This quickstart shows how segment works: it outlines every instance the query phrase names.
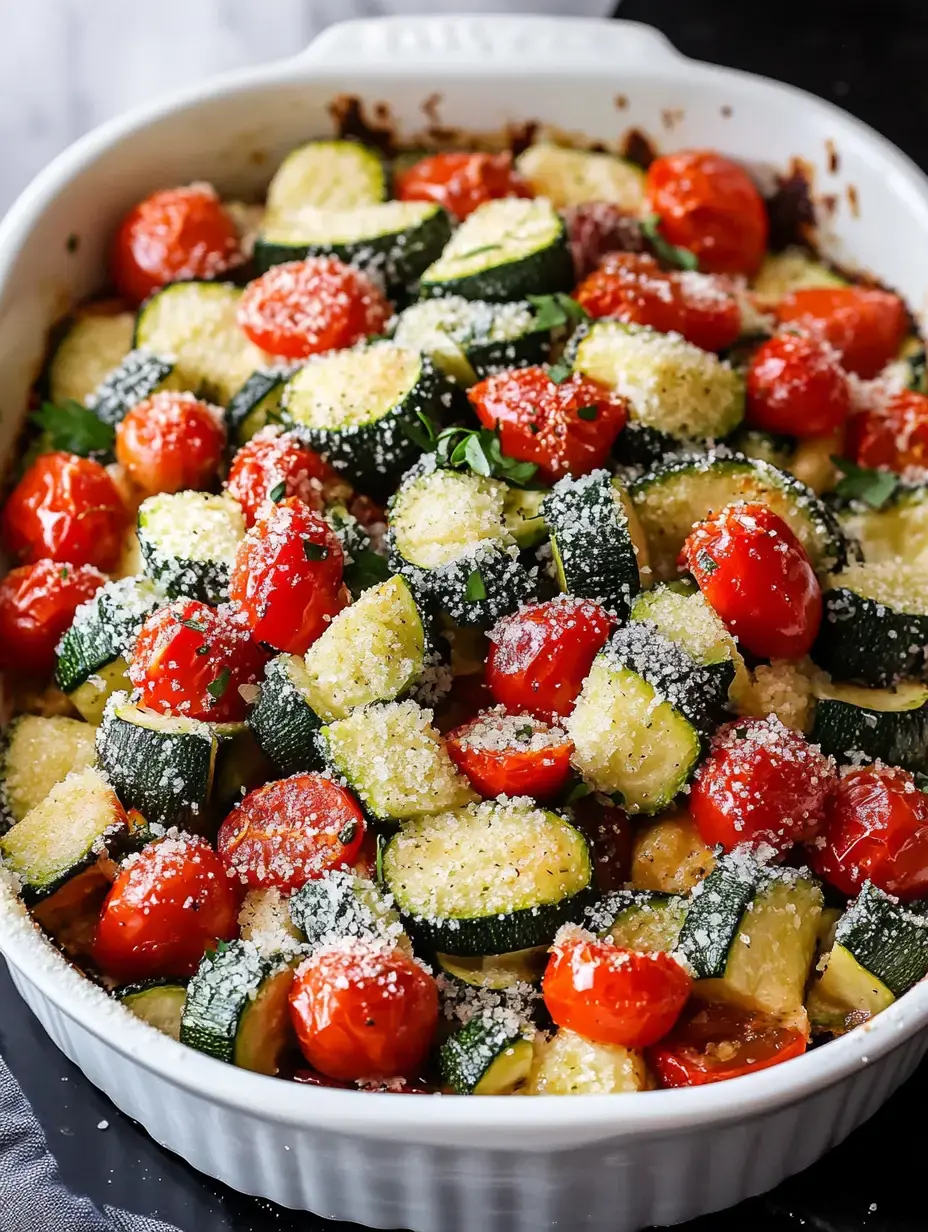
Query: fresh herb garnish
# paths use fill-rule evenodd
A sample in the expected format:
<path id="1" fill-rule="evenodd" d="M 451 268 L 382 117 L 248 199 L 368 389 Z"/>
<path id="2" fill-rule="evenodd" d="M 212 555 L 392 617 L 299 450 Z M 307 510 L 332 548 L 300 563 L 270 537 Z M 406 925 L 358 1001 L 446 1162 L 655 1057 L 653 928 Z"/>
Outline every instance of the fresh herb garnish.
<path id="1" fill-rule="evenodd" d="M 286 491 L 286 481 L 282 480 L 271 488 L 268 494 L 269 500 L 274 503 L 278 503 L 283 497 Z"/>
<path id="2" fill-rule="evenodd" d="M 583 780 L 579 780 L 571 789 L 566 798 L 566 803 L 570 804 L 587 796 L 593 791 L 593 788 Z"/>
<path id="3" fill-rule="evenodd" d="M 438 436 L 438 429 L 433 420 L 418 407 L 416 413 L 418 423 L 404 421 L 402 426 L 405 433 L 417 446 L 425 452 L 430 452 L 434 449 Z"/>
<path id="4" fill-rule="evenodd" d="M 69 570 L 67 565 L 63 565 L 59 570 L 59 576 L 61 580 L 67 580 L 69 577 Z"/>
<path id="5" fill-rule="evenodd" d="M 207 691 L 209 695 L 213 700 L 218 702 L 224 695 L 228 687 L 231 675 L 230 667 L 224 667 L 217 677 L 207 685 Z"/>
<path id="6" fill-rule="evenodd" d="M 548 373 L 550 380 L 556 385 L 560 385 L 570 378 L 572 371 L 571 366 L 563 362 L 560 362 L 550 366 Z"/>
<path id="7" fill-rule="evenodd" d="M 208 644 L 204 643 L 195 649 L 196 655 L 201 656 L 206 656 L 209 652 L 209 648 Z"/>
<path id="8" fill-rule="evenodd" d="M 717 571 L 719 567 L 718 563 L 712 558 L 704 548 L 700 548 L 696 555 L 696 564 L 703 573 L 710 575 Z"/>
<path id="9" fill-rule="evenodd" d="M 698 258 L 692 251 L 669 243 L 659 232 L 661 218 L 659 214 L 650 214 L 641 219 L 640 225 L 642 233 L 650 242 L 657 256 L 667 263 L 686 270 L 698 270 Z"/>
<path id="10" fill-rule="evenodd" d="M 501 478 L 517 485 L 528 483 L 536 473 L 538 467 L 533 463 L 521 461 L 509 457 L 503 453 L 498 432 L 490 428 L 471 429 L 460 427 L 452 427 L 441 432 L 436 440 L 435 449 L 436 457 L 442 465 L 454 468 L 468 468 L 481 476 Z"/>
<path id="11" fill-rule="evenodd" d="M 485 584 L 479 570 L 475 569 L 468 575 L 465 586 L 465 597 L 468 602 L 478 602 L 486 599 L 487 595 Z"/>
<path id="12" fill-rule="evenodd" d="M 928 792 L 928 775 L 920 772 L 914 772 L 913 775 L 917 789 L 923 793 Z"/>
<path id="13" fill-rule="evenodd" d="M 376 837 L 375 872 L 375 880 L 378 885 L 384 885 L 383 857 L 385 849 L 388 841 L 387 836 L 382 833 L 378 833 Z"/>
<path id="14" fill-rule="evenodd" d="M 895 493 L 900 485 L 899 477 L 891 472 L 860 467 L 848 459 L 832 456 L 831 461 L 843 474 L 836 487 L 836 493 L 843 500 L 860 500 L 875 510 L 882 509 Z"/>
<path id="15" fill-rule="evenodd" d="M 59 450 L 87 457 L 93 454 L 111 452 L 115 438 L 115 429 L 98 418 L 93 411 L 73 400 L 68 399 L 60 405 L 44 401 L 39 411 L 30 416 L 30 421 L 42 430 L 47 439 L 49 450 Z"/>
<path id="16" fill-rule="evenodd" d="M 354 839 L 357 832 L 358 824 L 356 820 L 352 819 L 346 823 L 346 824 L 338 834 L 338 840 L 343 845 L 349 845 Z"/>
<path id="17" fill-rule="evenodd" d="M 535 731 L 531 724 L 526 723 L 517 728 L 515 732 L 515 737 L 518 741 L 527 742 L 531 740 Z"/>
<path id="18" fill-rule="evenodd" d="M 202 633 L 206 632 L 207 625 L 200 621 L 190 618 L 183 618 L 179 621 L 183 626 L 196 632 Z"/>
<path id="19" fill-rule="evenodd" d="M 327 559 L 329 552 L 327 545 L 317 543 L 309 539 L 305 538 L 302 540 L 304 555 L 307 561 L 313 562 Z"/>
<path id="20" fill-rule="evenodd" d="M 572 324 L 580 324 L 590 319 L 588 314 L 581 304 L 567 294 L 561 292 L 550 295 L 527 295 L 527 299 L 535 311 L 534 326 L 540 330 L 557 328 Z"/>
<path id="21" fill-rule="evenodd" d="M 345 564 L 344 573 L 344 581 L 355 598 L 367 589 L 384 581 L 391 575 L 387 559 L 368 547 L 351 550 L 351 561 Z"/>
<path id="22" fill-rule="evenodd" d="M 596 420 L 598 416 L 598 408 L 595 404 L 591 404 L 577 408 L 577 415 L 579 419 L 590 422 Z"/>

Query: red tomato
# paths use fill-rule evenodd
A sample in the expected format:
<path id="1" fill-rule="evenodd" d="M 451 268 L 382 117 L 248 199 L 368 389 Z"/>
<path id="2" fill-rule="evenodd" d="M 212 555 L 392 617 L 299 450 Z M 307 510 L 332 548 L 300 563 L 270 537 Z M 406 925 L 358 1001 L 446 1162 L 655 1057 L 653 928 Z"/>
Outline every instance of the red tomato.
<path id="1" fill-rule="evenodd" d="M 701 270 L 712 273 L 753 275 L 759 268 L 765 252 L 768 232 L 768 218 L 762 197 L 743 168 L 714 151 L 679 151 L 654 159 L 647 172 L 646 189 L 650 209 L 660 217 L 659 232 L 671 244 L 690 250 L 696 255 Z"/>
<path id="2" fill-rule="evenodd" d="M 765 658 L 799 659 L 809 651 L 817 636 L 822 616 L 822 592 L 816 573 L 802 545 L 784 521 L 766 505 L 742 503 L 730 505 L 694 528 L 681 550 L 680 563 L 689 569 L 706 598 L 733 635 L 753 654 Z"/>
<path id="3" fill-rule="evenodd" d="M 103 466 L 93 460 L 62 452 L 53 452 L 39 456 L 12 491 L 3 510 L 2 523 L 3 539 L 11 554 L 27 562 L 46 557 L 75 564 L 92 564 L 105 571 L 112 569 L 118 561 L 128 515 L 123 499 L 115 483 Z"/>
<path id="4" fill-rule="evenodd" d="M 898 296 L 881 290 L 850 286 L 846 287 L 800 289 L 787 294 L 778 305 L 776 311 L 781 323 L 793 325 L 811 337 L 828 342 L 837 351 L 845 369 L 865 378 L 874 377 L 898 352 L 908 329 L 908 319 L 904 303 Z"/>
<path id="5" fill-rule="evenodd" d="M 527 605 L 499 621 L 490 634 L 490 648 L 487 663 L 487 682 L 495 700 L 513 711 L 524 711 L 545 719 L 570 713 L 596 655 L 607 641 L 614 622 L 604 609 L 592 601 L 565 596 L 557 599 Z"/>
<path id="6" fill-rule="evenodd" d="M 221 940 L 232 940 L 237 934 L 240 896 L 228 879 L 219 857 L 205 840 L 189 837 L 168 838 L 151 843 L 121 869 L 107 897 L 97 926 L 93 958 L 102 971 L 122 983 L 146 979 L 192 976 L 206 950 Z"/>
<path id="7" fill-rule="evenodd" d="M 145 496 L 209 487 L 219 471 L 225 451 L 226 432 L 221 411 L 185 392 L 161 391 L 144 400 L 129 411 L 116 429 L 115 455 L 136 486 Z"/>
<path id="8" fill-rule="evenodd" d="M 647 1058 L 662 1087 L 669 1088 L 701 1085 L 733 1078 L 760 1070 L 802 1054 L 808 1045 L 802 1030 L 781 1024 L 777 1019 L 762 1012 L 743 1009 L 733 1004 L 706 1002 L 694 998 L 681 1016 L 673 1030 L 666 1038 L 650 1050 Z"/>
<path id="9" fill-rule="evenodd" d="M 235 454 L 229 474 L 227 486 L 230 495 L 241 505 L 248 527 L 254 525 L 260 508 L 269 498 L 276 502 L 293 496 L 317 512 L 322 511 L 326 502 L 326 486 L 342 482 L 336 473 L 320 456 L 290 433 L 282 433 L 279 428 L 271 427 L 259 432 Z"/>
<path id="10" fill-rule="evenodd" d="M 900 473 L 911 467 L 921 469 L 928 467 L 928 397 L 915 391 L 902 390 L 872 407 L 851 416 L 848 422 L 847 449 L 849 456 L 860 466 L 871 468 L 885 468 Z"/>
<path id="11" fill-rule="evenodd" d="M 713 740 L 709 755 L 699 768 L 690 792 L 689 807 L 702 839 L 710 846 L 720 844 L 727 852 L 744 843 L 754 845 L 767 844 L 780 853 L 816 834 L 824 822 L 827 797 L 837 781 L 834 764 L 802 735 L 771 716 L 766 719 L 742 718 L 721 727 Z"/>
<path id="12" fill-rule="evenodd" d="M 141 693 L 141 704 L 157 712 L 219 722 L 237 722 L 244 719 L 248 705 L 239 691 L 241 686 L 252 685 L 261 677 L 268 655 L 255 643 L 245 622 L 227 607 L 213 608 L 194 599 L 179 599 L 153 613 L 142 625 L 136 640 L 129 669 L 130 680 Z"/>
<path id="13" fill-rule="evenodd" d="M 91 565 L 75 566 L 44 559 L 34 564 L 14 569 L 0 581 L 0 667 L 23 673 L 49 674 L 55 666 L 55 648 L 60 638 L 70 625 L 78 606 L 91 598 L 108 579 Z"/>
<path id="14" fill-rule="evenodd" d="M 571 803 L 573 822 L 588 840 L 592 852 L 595 889 L 602 894 L 625 888 L 630 878 L 633 844 L 633 830 L 627 814 L 621 809 L 607 802 L 606 798 L 594 793 L 582 797 Z"/>
<path id="15" fill-rule="evenodd" d="M 620 948 L 609 942 L 596 940 L 588 934 L 580 933 L 555 943 L 543 977 L 542 988 L 545 1004 L 554 1022 L 595 1042 L 633 1048 L 644 1048 L 662 1038 L 673 1026 L 689 997 L 692 983 L 690 976 L 676 960 L 663 953 L 646 954 Z"/>
<path id="16" fill-rule="evenodd" d="M 230 600 L 240 609 L 256 640 L 278 651 L 301 654 L 323 633 L 331 620 L 345 604 L 341 589 L 344 556 L 338 538 L 326 522 L 299 499 L 292 497 L 275 506 L 248 531 L 237 552 L 230 579 Z"/>
<path id="17" fill-rule="evenodd" d="M 111 253 L 111 276 L 120 294 L 137 305 L 166 283 L 182 280 L 215 278 L 243 261 L 237 229 L 212 187 L 205 183 L 157 191 L 138 204 L 124 217 L 114 238 Z"/>
<path id="18" fill-rule="evenodd" d="M 741 333 L 741 309 L 735 296 L 722 280 L 703 274 L 662 270 L 657 261 L 648 254 L 614 253 L 605 257 L 600 266 L 581 283 L 573 296 L 593 318 L 613 318 L 621 321 L 650 327 L 664 333 L 675 332 L 706 351 L 720 351 L 732 345 Z"/>
<path id="19" fill-rule="evenodd" d="M 923 898 L 928 892 L 928 796 L 918 789 L 911 774 L 895 766 L 856 769 L 841 779 L 834 788 L 827 803 L 825 827 L 820 837 L 810 844 L 810 862 L 817 873 L 843 893 L 852 897 L 858 893 L 864 881 L 868 879 L 881 889 L 905 901 Z"/>
<path id="20" fill-rule="evenodd" d="M 564 732 L 528 715 L 509 715 L 501 707 L 485 712 L 447 735 L 447 747 L 451 759 L 481 795 L 487 798 L 501 796 L 530 796 L 541 800 L 556 795 L 564 785 L 569 774 L 573 745 Z"/>
<path id="21" fill-rule="evenodd" d="M 372 281 L 361 272 L 334 257 L 320 256 L 274 266 L 246 287 L 238 307 L 238 324 L 250 340 L 269 353 L 291 359 L 301 359 L 335 348 L 349 347 L 368 335 L 381 333 L 392 312 L 390 305 Z"/>
<path id="22" fill-rule="evenodd" d="M 780 334 L 763 343 L 752 356 L 747 375 L 747 416 L 750 424 L 765 431 L 802 437 L 820 435 L 832 432 L 844 423 L 850 410 L 851 396 L 849 383 L 835 351 L 829 344 L 808 337 L 791 334 Z"/>
<path id="23" fill-rule="evenodd" d="M 298 969 L 290 995 L 291 1014 L 302 1052 L 311 1065 L 322 1074 L 337 1080 L 387 1079 L 416 1073 L 429 1051 L 438 1020 L 439 1007 L 436 981 L 406 953 L 357 941 L 346 946 L 319 949 Z"/>
<path id="24" fill-rule="evenodd" d="M 513 170 L 511 153 L 479 153 L 451 152 L 428 156 L 394 177 L 394 189 L 396 198 L 407 201 L 430 201 L 440 204 L 458 219 L 463 219 L 487 201 L 505 197 L 529 197 L 533 195 L 527 182 Z"/>
<path id="25" fill-rule="evenodd" d="M 567 230 L 576 276 L 579 280 L 593 272 L 607 253 L 618 252 L 640 253 L 645 251 L 645 243 L 638 219 L 614 203 L 603 201 L 592 201 L 568 207 L 562 212 Z"/>
<path id="26" fill-rule="evenodd" d="M 274 886 L 293 890 L 333 868 L 346 868 L 357 857 L 366 831 L 362 811 L 351 794 L 335 782 L 319 774 L 306 773 L 267 784 L 249 793 L 230 813 L 219 828 L 216 846 L 229 873 L 251 888 Z"/>
<path id="27" fill-rule="evenodd" d="M 564 475 L 581 476 L 605 464 L 614 442 L 627 420 L 627 404 L 600 382 L 574 373 L 558 384 L 551 379 L 548 369 L 537 366 L 505 371 L 492 375 L 469 389 L 468 396 L 482 424 L 490 429 L 499 426 L 502 451 L 511 458 L 536 464 L 541 482 L 552 483 Z"/>

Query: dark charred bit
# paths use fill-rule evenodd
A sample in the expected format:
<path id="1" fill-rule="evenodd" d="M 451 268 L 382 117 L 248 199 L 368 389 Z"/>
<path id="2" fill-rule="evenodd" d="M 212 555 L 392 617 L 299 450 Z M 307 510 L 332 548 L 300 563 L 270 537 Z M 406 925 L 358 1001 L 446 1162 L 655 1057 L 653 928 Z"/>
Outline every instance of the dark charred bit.
<path id="1" fill-rule="evenodd" d="M 727 104 L 721 106 L 720 113 L 723 118 L 730 118 L 733 114 L 733 107 Z"/>
<path id="2" fill-rule="evenodd" d="M 767 198 L 766 204 L 770 227 L 769 247 L 777 253 L 790 246 L 812 248 L 814 243 L 815 213 L 808 174 L 798 160 L 794 160 L 786 176 L 778 177 L 778 186 L 773 195 Z"/>
<path id="3" fill-rule="evenodd" d="M 444 96 L 439 92 L 433 92 L 424 99 L 420 105 L 420 108 L 431 128 L 441 128 L 441 123 L 439 112 L 439 108 Z"/>
<path id="4" fill-rule="evenodd" d="M 829 138 L 825 142 L 827 157 L 827 169 L 830 174 L 837 174 L 840 169 L 840 156 L 833 140 Z"/>
<path id="5" fill-rule="evenodd" d="M 622 143 L 621 152 L 623 157 L 646 170 L 657 157 L 657 152 L 656 148 L 649 138 L 640 130 L 632 127 L 625 135 Z"/>
<path id="6" fill-rule="evenodd" d="M 860 216 L 860 207 L 858 191 L 854 184 L 848 184 L 846 188 L 846 194 L 848 203 L 852 217 L 857 218 Z"/>
<path id="7" fill-rule="evenodd" d="M 537 120 L 527 120 L 519 123 L 511 123 L 506 126 L 506 144 L 515 158 L 535 141 L 540 125 Z"/>
<path id="8" fill-rule="evenodd" d="M 623 94 L 618 94 L 614 96 L 614 105 L 616 109 L 623 110 L 627 108 L 629 104 L 629 100 L 627 96 Z"/>
<path id="9" fill-rule="evenodd" d="M 819 209 L 829 216 L 833 216 L 837 209 L 838 203 L 838 198 L 836 194 L 825 194 L 819 197 L 818 202 Z"/>
<path id="10" fill-rule="evenodd" d="M 397 149 L 396 129 L 389 107 L 384 103 L 374 103 L 371 120 L 365 117 L 363 101 L 356 95 L 338 95 L 327 105 L 339 138 L 351 138 L 372 146 L 388 157 L 393 155 Z"/>

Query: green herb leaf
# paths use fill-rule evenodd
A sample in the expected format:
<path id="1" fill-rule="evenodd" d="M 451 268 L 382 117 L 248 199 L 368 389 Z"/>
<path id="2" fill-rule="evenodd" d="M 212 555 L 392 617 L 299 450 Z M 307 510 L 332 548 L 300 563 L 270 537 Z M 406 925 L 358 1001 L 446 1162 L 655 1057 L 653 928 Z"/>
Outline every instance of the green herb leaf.
<path id="1" fill-rule="evenodd" d="M 514 734 L 516 739 L 523 742 L 527 742 L 531 740 L 534 733 L 534 727 L 530 724 L 527 723 L 517 728 Z"/>
<path id="2" fill-rule="evenodd" d="M 592 793 L 593 789 L 586 781 L 579 780 L 571 789 L 566 798 L 566 803 L 571 804 L 587 796 Z"/>
<path id="3" fill-rule="evenodd" d="M 586 421 L 595 421 L 598 417 L 598 407 L 594 404 L 590 404 L 577 409 L 577 415 L 579 419 Z"/>
<path id="4" fill-rule="evenodd" d="M 489 477 L 492 472 L 492 467 L 489 456 L 479 435 L 470 435 L 464 439 L 464 460 L 471 469 L 481 475 Z"/>
<path id="5" fill-rule="evenodd" d="M 421 449 L 425 452 L 433 451 L 439 436 L 437 426 L 431 418 L 421 410 L 417 408 L 416 413 L 418 423 L 403 421 L 401 426 L 405 434 Z"/>
<path id="6" fill-rule="evenodd" d="M 487 595 L 485 584 L 479 570 L 474 569 L 469 575 L 466 581 L 465 588 L 465 597 L 468 602 L 478 602 L 486 599 Z"/>
<path id="7" fill-rule="evenodd" d="M 196 648 L 195 653 L 199 656 L 206 656 L 209 652 L 209 645 L 205 643 Z"/>
<path id="8" fill-rule="evenodd" d="M 914 778 L 916 787 L 923 793 L 928 792 L 928 775 L 920 772 L 914 772 L 913 776 Z"/>
<path id="9" fill-rule="evenodd" d="M 839 497 L 846 500 L 861 500 L 875 510 L 879 510 L 885 506 L 900 486 L 900 478 L 891 472 L 860 467 L 848 459 L 832 456 L 831 461 L 841 471 L 843 476 L 836 486 L 836 492 Z"/>
<path id="10" fill-rule="evenodd" d="M 342 829 L 338 835 L 339 842 L 343 845 L 348 845 L 353 841 L 357 833 L 358 823 L 352 818 Z"/>
<path id="11" fill-rule="evenodd" d="M 560 362 L 550 366 L 548 375 L 553 384 L 560 385 L 570 378 L 572 371 L 570 365 Z"/>
<path id="12" fill-rule="evenodd" d="M 578 324 L 590 319 L 589 315 L 583 307 L 570 296 L 564 293 L 557 293 L 550 295 L 528 295 L 527 299 L 535 311 L 534 325 L 538 330 L 558 328 L 570 324 Z"/>
<path id="13" fill-rule="evenodd" d="M 329 549 L 326 545 L 317 543 L 307 538 L 303 538 L 303 549 L 306 560 L 312 562 L 323 560 L 327 558 L 329 553 Z"/>
<path id="14" fill-rule="evenodd" d="M 286 481 L 282 480 L 271 488 L 268 494 L 268 499 L 276 504 L 283 498 L 286 491 Z"/>
<path id="15" fill-rule="evenodd" d="M 72 400 L 67 400 L 60 406 L 50 402 L 43 403 L 39 411 L 30 416 L 30 421 L 46 433 L 49 449 L 67 452 L 86 457 L 96 453 L 108 453 L 112 451 L 115 438 L 115 429 L 99 419 L 93 411 Z"/>
<path id="16" fill-rule="evenodd" d="M 206 632 L 207 625 L 201 621 L 193 619 L 181 619 L 180 622 L 183 626 L 196 632 L 202 633 Z"/>
<path id="17" fill-rule="evenodd" d="M 388 840 L 387 836 L 379 832 L 376 837 L 375 872 L 375 880 L 378 885 L 382 886 L 384 883 L 383 860 L 384 853 Z"/>
<path id="18" fill-rule="evenodd" d="M 528 483 L 536 473 L 537 467 L 534 463 L 518 461 L 503 454 L 498 433 L 492 429 L 484 428 L 473 430 L 461 427 L 452 427 L 440 432 L 435 449 L 437 458 L 444 465 L 459 468 L 467 467 L 475 473 L 486 477 L 493 476 L 520 485 Z"/>
<path id="19" fill-rule="evenodd" d="M 641 231 L 650 242 L 659 258 L 670 264 L 686 270 L 698 270 L 698 258 L 692 251 L 669 243 L 659 232 L 661 218 L 659 214 L 650 214 L 640 220 Z"/>
<path id="20" fill-rule="evenodd" d="M 63 565 L 59 570 L 59 576 L 61 580 L 66 580 L 70 577 L 69 569 L 67 565 Z"/>
<path id="21" fill-rule="evenodd" d="M 344 574 L 345 583 L 355 598 L 364 591 L 386 580 L 390 575 L 390 569 L 386 559 L 370 548 L 352 549 L 351 556 L 353 560 L 345 565 Z"/>
<path id="22" fill-rule="evenodd" d="M 699 569 L 705 574 L 710 575 L 717 571 L 719 567 L 718 563 L 710 556 L 706 550 L 701 548 L 697 553 L 696 558 L 696 563 Z"/>
<path id="23" fill-rule="evenodd" d="M 209 695 L 213 700 L 218 702 L 224 695 L 228 687 L 231 675 L 230 667 L 224 667 L 218 676 L 207 685 L 207 691 Z"/>

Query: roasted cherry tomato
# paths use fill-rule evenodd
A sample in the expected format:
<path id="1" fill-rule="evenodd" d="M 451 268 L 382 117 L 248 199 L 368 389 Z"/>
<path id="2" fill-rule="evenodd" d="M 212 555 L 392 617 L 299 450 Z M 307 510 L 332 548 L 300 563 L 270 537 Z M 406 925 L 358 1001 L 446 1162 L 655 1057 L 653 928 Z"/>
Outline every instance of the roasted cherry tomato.
<path id="1" fill-rule="evenodd" d="M 23 673 L 49 674 L 55 666 L 55 648 L 61 636 L 71 624 L 77 607 L 91 598 L 106 581 L 106 576 L 91 565 L 73 565 L 45 559 L 13 570 L 0 581 L 0 667 Z"/>
<path id="2" fill-rule="evenodd" d="M 815 571 L 805 550 L 788 525 L 766 505 L 741 503 L 727 506 L 716 515 L 694 527 L 681 552 L 680 563 L 689 569 L 704 595 L 731 633 L 753 654 L 765 658 L 797 659 L 808 653 L 818 633 L 822 615 L 822 593 Z"/>
<path id="3" fill-rule="evenodd" d="M 574 372 L 558 384 L 551 378 L 548 368 L 538 366 L 509 370 L 492 375 L 469 389 L 468 396 L 482 424 L 489 428 L 499 428 L 502 451 L 511 458 L 536 464 L 541 482 L 552 483 L 564 475 L 583 475 L 603 465 L 627 419 L 627 404 L 603 384 Z"/>
<path id="4" fill-rule="evenodd" d="M 447 734 L 447 748 L 452 760 L 481 795 L 487 798 L 502 796 L 530 796 L 536 799 L 544 799 L 556 795 L 564 785 L 569 774 L 573 744 L 563 731 L 529 715 L 507 714 L 501 706 L 479 715 L 472 721 Z"/>
<path id="5" fill-rule="evenodd" d="M 864 881 L 868 879 L 881 889 L 905 901 L 920 899 L 928 895 L 928 796 L 916 787 L 914 777 L 903 769 L 885 766 L 853 770 L 838 782 L 828 799 L 825 825 L 821 835 L 810 843 L 810 861 L 815 871 L 841 892 L 852 897 L 858 893 Z"/>
<path id="6" fill-rule="evenodd" d="M 116 456 L 136 487 L 146 496 L 162 493 L 174 493 L 183 489 L 201 489 L 210 487 L 218 472 L 225 452 L 226 433 L 221 410 L 197 399 L 190 393 L 161 390 L 129 410 L 116 429 Z"/>
<path id="7" fill-rule="evenodd" d="M 505 152 L 496 154 L 484 153 L 449 152 L 428 156 L 395 176 L 394 189 L 397 199 L 408 201 L 430 201 L 440 204 L 458 219 L 463 219 L 487 201 L 505 197 L 529 197 L 533 195 L 527 182 L 513 170 L 511 153 Z"/>
<path id="8" fill-rule="evenodd" d="M 714 151 L 680 151 L 654 159 L 647 172 L 646 189 L 650 209 L 658 216 L 660 233 L 669 243 L 687 249 L 696 255 L 701 270 L 712 273 L 753 275 L 758 269 L 765 253 L 768 231 L 768 218 L 762 197 L 743 168 Z"/>
<path id="9" fill-rule="evenodd" d="M 563 212 L 577 280 L 582 279 L 595 270 L 607 253 L 618 252 L 641 253 L 646 252 L 646 244 L 638 219 L 614 203 L 602 201 L 594 201 L 567 207 Z"/>
<path id="10" fill-rule="evenodd" d="M 333 868 L 346 868 L 357 857 L 366 830 L 362 811 L 353 796 L 333 780 L 314 773 L 305 773 L 267 784 L 249 793 L 224 820 L 218 831 L 217 848 L 229 873 L 251 888 L 274 887 L 296 889 Z"/>
<path id="11" fill-rule="evenodd" d="M 733 1078 L 763 1069 L 802 1054 L 807 1048 L 806 1035 L 797 1028 L 784 1025 L 777 1019 L 760 1011 L 743 1009 L 733 1004 L 707 1002 L 694 998 L 686 1008 L 672 1031 L 666 1038 L 649 1050 L 647 1060 L 663 1088 L 670 1088 L 702 1085 Z"/>
<path id="12" fill-rule="evenodd" d="M 602 607 L 591 601 L 566 596 L 544 602 L 526 605 L 498 622 L 491 633 L 486 679 L 494 698 L 512 711 L 525 711 L 543 719 L 570 713 L 594 659 L 608 638 L 614 621 Z"/>
<path id="13" fill-rule="evenodd" d="M 39 456 L 12 491 L 3 510 L 2 525 L 3 539 L 11 554 L 25 561 L 34 561 L 45 557 L 75 564 L 91 564 L 105 571 L 112 569 L 119 559 L 128 513 L 118 488 L 105 468 L 93 460 L 62 452 L 53 452 Z"/>
<path id="14" fill-rule="evenodd" d="M 899 297 L 889 292 L 856 286 L 828 288 L 802 288 L 785 295 L 776 308 L 778 319 L 808 335 L 831 344 L 838 354 L 845 369 L 865 378 L 874 377 L 898 352 L 908 329 L 908 321 L 904 303 Z"/>
<path id="15" fill-rule="evenodd" d="M 344 482 L 320 456 L 289 433 L 283 433 L 278 427 L 269 427 L 262 430 L 236 452 L 230 471 L 227 485 L 229 493 L 241 506 L 248 526 L 254 525 L 260 508 L 268 500 L 275 503 L 291 497 L 297 498 L 319 513 L 327 502 L 327 489 L 345 487 Z"/>
<path id="16" fill-rule="evenodd" d="M 690 792 L 689 807 L 703 841 L 710 846 L 720 844 L 727 852 L 742 844 L 766 844 L 781 853 L 815 835 L 824 824 L 826 801 L 837 780 L 833 763 L 802 735 L 771 716 L 767 719 L 742 718 L 721 727 L 712 741 L 709 756 L 699 768 Z"/>
<path id="17" fill-rule="evenodd" d="M 654 258 L 647 254 L 613 253 L 604 258 L 600 266 L 581 283 L 573 296 L 593 318 L 607 317 L 634 324 L 649 326 L 663 333 L 675 332 L 706 351 L 720 351 L 732 345 L 741 333 L 742 315 L 738 301 L 724 281 L 709 275 L 663 270 Z"/>
<path id="18" fill-rule="evenodd" d="M 844 423 L 850 410 L 851 394 L 848 379 L 835 351 L 828 343 L 804 336 L 786 333 L 776 336 L 763 343 L 752 356 L 747 375 L 747 417 L 750 424 L 764 431 L 801 437 L 820 435 L 832 432 Z"/>
<path id="19" fill-rule="evenodd" d="M 368 335 L 381 333 L 392 312 L 390 305 L 372 281 L 358 270 L 333 257 L 321 256 L 274 266 L 246 287 L 238 307 L 238 323 L 250 340 L 270 353 L 290 359 L 300 359 L 335 348 L 349 347 Z"/>
<path id="20" fill-rule="evenodd" d="M 311 1065 L 322 1074 L 337 1080 L 385 1079 L 416 1074 L 431 1046 L 439 1014 L 437 986 L 432 976 L 404 952 L 357 940 L 340 947 L 317 949 L 297 971 L 290 995 L 291 1015 L 302 1052 Z"/>
<path id="21" fill-rule="evenodd" d="M 887 468 L 900 474 L 909 468 L 928 469 L 928 397 L 918 392 L 902 390 L 886 398 L 878 398 L 875 405 L 851 416 L 848 422 L 847 453 L 859 466 L 869 468 Z"/>
<path id="22" fill-rule="evenodd" d="M 138 204 L 125 216 L 114 238 L 111 253 L 111 275 L 117 289 L 124 297 L 137 304 L 167 283 L 182 280 L 215 278 L 241 262 L 242 258 L 237 228 L 210 185 L 194 185 L 158 191 Z"/>
<path id="23" fill-rule="evenodd" d="M 610 803 L 607 797 L 592 793 L 571 801 L 573 823 L 586 837 L 590 846 L 593 863 L 594 885 L 597 891 L 602 894 L 625 888 L 631 877 L 633 842 L 633 828 L 628 816 L 622 809 Z"/>
<path id="24" fill-rule="evenodd" d="M 178 599 L 153 613 L 142 625 L 136 640 L 129 668 L 130 681 L 141 691 L 141 704 L 161 713 L 219 722 L 237 722 L 244 719 L 247 707 L 239 687 L 253 685 L 261 677 L 268 656 L 255 642 L 244 619 L 228 607 L 214 608 L 194 599 Z"/>
<path id="25" fill-rule="evenodd" d="M 94 959 L 103 972 L 121 982 L 193 975 L 206 950 L 221 940 L 232 940 L 237 934 L 240 896 L 227 877 L 220 858 L 205 840 L 189 837 L 168 838 L 151 843 L 121 869 L 105 901 L 95 936 Z"/>
<path id="26" fill-rule="evenodd" d="M 230 579 L 230 599 L 241 611 L 256 640 L 275 650 L 302 655 L 323 632 L 344 603 L 341 587 L 344 556 L 338 538 L 326 522 L 298 498 L 292 497 L 274 506 L 248 531 L 237 552 Z"/>
<path id="27" fill-rule="evenodd" d="M 680 963 L 665 953 L 642 953 L 621 948 L 578 931 L 576 935 L 556 941 L 543 977 L 542 988 L 545 1004 L 554 1022 L 595 1042 L 632 1048 L 641 1048 L 655 1043 L 670 1031 L 689 998 L 692 980 Z"/>

